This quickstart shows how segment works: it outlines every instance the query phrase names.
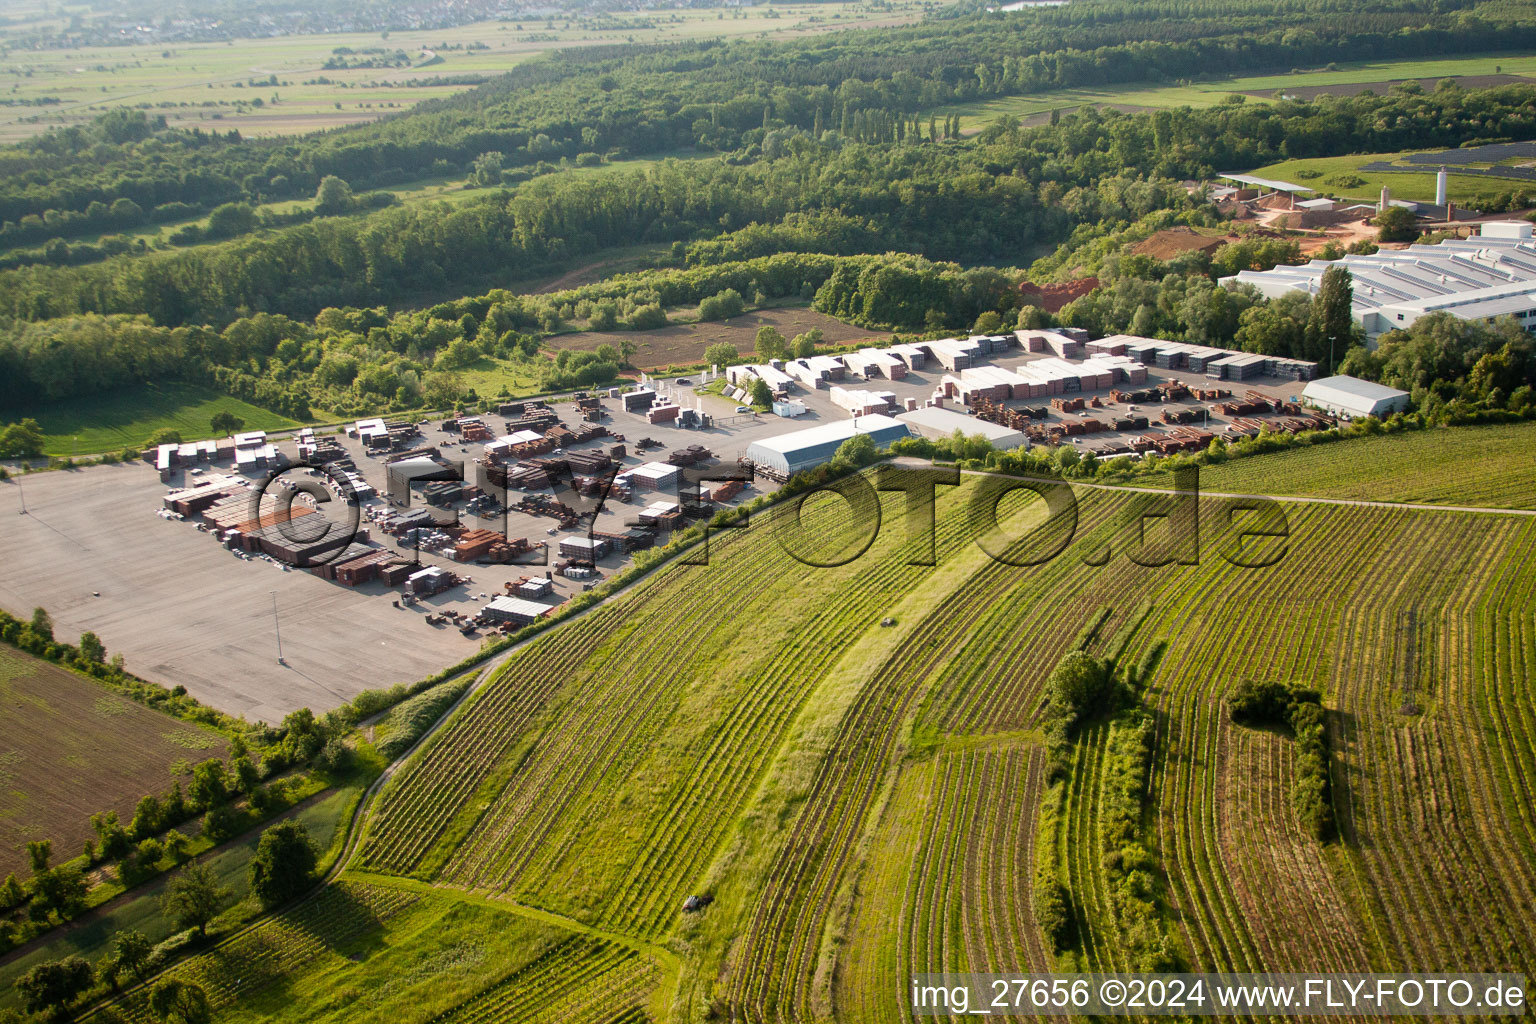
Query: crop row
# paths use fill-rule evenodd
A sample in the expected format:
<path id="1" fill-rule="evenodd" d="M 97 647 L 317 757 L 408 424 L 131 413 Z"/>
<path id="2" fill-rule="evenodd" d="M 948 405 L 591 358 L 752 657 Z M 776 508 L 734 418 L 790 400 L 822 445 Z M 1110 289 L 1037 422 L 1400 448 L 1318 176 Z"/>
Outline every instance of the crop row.
<path id="1" fill-rule="evenodd" d="M 1499 558 L 1496 545 L 1509 528 L 1492 517 L 1315 508 L 1292 517 L 1293 559 L 1318 571 L 1245 581 L 1207 572 L 1198 585 L 1202 603 L 1187 601 L 1160 622 L 1174 642 L 1159 674 L 1167 732 L 1160 775 L 1162 824 L 1174 888 L 1197 959 L 1209 966 L 1257 969 L 1309 966 L 1293 959 L 1299 946 L 1274 941 L 1275 934 L 1301 934 L 1299 920 L 1325 912 L 1335 923 L 1333 962 L 1358 965 L 1365 949 L 1372 964 L 1441 964 L 1463 942 L 1459 963 L 1499 963 L 1498 950 L 1529 948 L 1530 936 L 1510 926 L 1510 911 L 1528 906 L 1529 862 L 1463 830 L 1494 806 L 1481 733 L 1450 691 L 1455 681 L 1474 673 L 1474 637 L 1487 636 L 1468 616 Z M 1323 688 L 1338 708 L 1328 724 L 1341 753 L 1334 777 L 1345 846 L 1358 850 L 1293 848 L 1294 837 L 1280 831 L 1257 840 L 1235 825 L 1231 803 L 1252 800 L 1251 786 L 1274 798 L 1275 774 L 1233 772 L 1214 695 L 1243 676 L 1296 680 Z M 1402 714 L 1399 620 L 1411 608 L 1420 623 L 1415 666 L 1421 681 L 1419 700 L 1456 712 L 1434 721 Z M 1287 886 L 1232 862 L 1253 851 L 1250 838 L 1272 858 L 1291 848 Z M 1451 894 L 1484 893 L 1490 902 L 1482 920 L 1463 920 Z M 1439 765 L 1417 747 L 1405 754 L 1404 737 L 1434 736 Z"/>
<path id="2" fill-rule="evenodd" d="M 612 941 L 584 936 L 573 936 L 547 949 L 542 955 L 432 1022 L 434 1024 L 543 1024 L 547 1022 L 594 1022 L 618 1018 L 644 1001 L 656 983 L 658 971 L 654 963 L 631 948 Z"/>
<path id="3" fill-rule="evenodd" d="M 1329 649 L 1336 641 L 1336 609 L 1299 588 L 1294 573 L 1259 573 L 1214 566 L 1203 570 L 1195 589 L 1198 599 L 1169 594 L 1162 626 L 1171 642 L 1158 674 L 1164 733 L 1159 743 L 1161 846 L 1191 955 L 1201 967 L 1256 970 L 1281 968 L 1264 958 L 1245 907 L 1254 901 L 1267 902 L 1271 918 L 1303 913 L 1313 898 L 1298 885 L 1291 890 L 1294 900 L 1289 909 L 1273 891 L 1239 892 L 1242 877 L 1232 870 L 1223 831 L 1226 816 L 1219 744 L 1225 722 L 1218 695 L 1241 677 L 1292 678 L 1317 684 Z M 1373 513 L 1350 509 L 1306 512 L 1292 520 L 1293 557 L 1302 564 L 1344 564 L 1368 557 L 1374 542 L 1367 524 Z M 1310 584 L 1320 590 L 1331 582 L 1322 574 Z M 1316 560 L 1326 544 L 1328 560 Z"/>
<path id="4" fill-rule="evenodd" d="M 845 714 L 811 784 L 805 803 L 767 876 L 755 908 L 743 953 L 733 969 L 731 1002 L 750 1019 L 811 1015 L 813 966 L 834 898 L 867 823 L 869 810 L 890 769 L 892 752 L 915 701 L 925 692 L 936 671 L 950 662 L 956 649 L 966 641 L 973 623 L 1010 594 L 1030 571 L 989 560 L 955 589 L 954 594 L 918 625 L 876 669 Z"/>
<path id="5" fill-rule="evenodd" d="M 540 738 L 539 743 L 444 876 L 456 883 L 506 887 L 522 898 L 546 904 L 558 901 L 574 864 L 600 856 L 609 861 L 602 888 L 574 910 L 599 914 L 606 924 L 644 935 L 670 929 L 689 883 L 702 873 L 798 709 L 850 641 L 868 629 L 929 570 L 906 564 L 917 548 L 903 533 L 888 530 L 900 543 L 888 554 L 884 546 L 842 570 L 804 570 L 793 598 L 763 583 L 783 569 L 784 554 L 769 540 L 717 549 L 706 572 L 711 585 L 723 577 L 727 590 L 683 580 L 672 598 L 698 626 L 667 630 L 646 619 L 628 643 L 626 672 L 587 679 Z M 621 804 L 624 821 L 639 830 L 612 846 L 599 843 L 604 824 Z M 845 506 L 822 524 L 835 529 L 852 522 Z M 962 527 L 946 517 L 941 542 Z M 637 781 L 646 783 L 643 802 L 633 803 Z M 746 642 L 742 623 L 759 623 Z"/>
<path id="6" fill-rule="evenodd" d="M 1217 747 L 1224 794 L 1219 806 L 1224 861 L 1231 871 L 1236 892 L 1263 962 L 1279 964 L 1309 963 L 1318 971 L 1366 971 L 1372 968 L 1359 925 L 1342 894 L 1326 849 L 1304 830 L 1288 798 L 1294 784 L 1295 747 L 1270 731 L 1240 729 L 1218 718 L 1219 739 Z M 1276 913 L 1278 905 L 1293 899 L 1296 891 L 1308 895 L 1310 914 L 1295 906 L 1287 913 Z M 1283 887 L 1275 885 L 1278 879 L 1288 880 Z"/>
<path id="7" fill-rule="evenodd" d="M 420 897 L 402 890 L 341 880 L 327 887 L 320 896 L 262 924 L 234 940 L 188 961 L 174 972 L 178 978 L 202 986 L 214 1011 L 285 980 L 302 966 L 359 937 L 412 906 Z M 124 1001 L 119 1010 L 133 1022 L 157 1021 L 148 1006 L 146 997 L 140 994 Z"/>
<path id="8" fill-rule="evenodd" d="M 1402 551 L 1391 561 L 1389 578 L 1402 581 L 1374 596 L 1374 603 L 1350 610 L 1357 620 L 1340 660 L 1341 673 L 1379 685 L 1353 687 L 1341 693 L 1341 733 L 1354 749 L 1346 782 L 1355 784 L 1346 802 L 1371 891 L 1379 897 L 1385 932 L 1396 942 L 1395 959 L 1409 964 L 1436 963 L 1474 969 L 1510 968 L 1529 961 L 1533 951 L 1531 864 L 1511 837 L 1521 830 L 1495 792 L 1498 770 L 1481 717 L 1491 711 L 1504 718 L 1504 709 L 1479 707 L 1469 682 L 1480 673 L 1479 662 L 1491 655 L 1490 646 L 1477 640 L 1480 626 L 1475 611 L 1520 528 L 1505 518 L 1459 516 L 1439 528 L 1433 552 Z M 1415 611 L 1415 647 L 1434 667 L 1415 672 L 1421 684 L 1414 699 L 1435 709 L 1430 714 L 1395 714 L 1398 681 L 1388 675 L 1394 664 L 1380 652 L 1392 644 L 1404 606 Z M 1529 691 L 1512 695 L 1511 712 L 1530 701 Z M 1503 822 L 1497 830 L 1485 827 L 1494 819 Z"/>
<path id="9" fill-rule="evenodd" d="M 362 853 L 370 869 L 403 873 L 410 871 L 471 797 L 483 779 L 511 749 L 522 727 L 534 718 L 568 671 L 574 670 L 603 638 L 602 626 L 617 618 L 609 608 L 600 608 L 579 623 L 540 639 L 524 654 L 508 662 L 460 716 L 455 725 L 404 766 L 383 799 L 379 813 L 375 815 Z"/>
<path id="10" fill-rule="evenodd" d="M 678 889 L 696 857 L 711 848 L 710 837 L 730 820 L 720 812 L 741 794 L 773 737 L 817 673 L 804 663 L 792 677 L 772 671 L 780 644 L 835 649 L 838 631 L 847 631 L 856 608 L 845 609 L 845 617 L 810 617 L 811 608 L 778 608 L 762 582 L 784 556 L 776 547 L 759 543 L 713 551 L 711 566 L 692 571 L 708 575 L 709 587 L 683 577 L 668 598 L 678 622 L 670 627 L 651 618 L 626 639 L 622 671 L 584 673 L 506 789 L 449 866 L 445 877 L 460 884 L 512 887 L 527 878 L 535 888 L 519 893 L 534 899 L 578 847 L 586 845 L 613 807 L 607 795 L 631 789 L 639 778 L 652 791 L 644 797 L 654 813 L 625 815 L 645 830 L 645 840 L 629 847 L 630 858 L 613 865 L 612 887 L 595 900 L 612 923 L 641 932 L 675 918 Z M 736 635 L 742 620 L 768 619 L 761 649 L 722 659 L 713 653 Z M 690 710 L 716 718 L 715 728 L 689 727 Z M 865 573 L 853 578 L 859 593 L 875 591 Z M 607 849 L 606 857 L 616 861 L 621 850 Z"/>

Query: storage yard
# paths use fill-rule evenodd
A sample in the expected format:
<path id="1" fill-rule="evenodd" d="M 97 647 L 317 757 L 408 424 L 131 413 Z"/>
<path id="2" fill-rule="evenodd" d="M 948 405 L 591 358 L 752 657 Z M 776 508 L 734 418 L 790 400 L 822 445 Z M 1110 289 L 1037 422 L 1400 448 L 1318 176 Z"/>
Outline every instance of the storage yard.
<path id="1" fill-rule="evenodd" d="M 779 403 L 792 402 L 805 410 L 784 421 L 783 437 L 738 451 L 771 479 L 783 476 L 785 446 L 823 422 L 892 415 L 911 433 L 938 439 L 960 430 L 968 436 L 980 433 L 1001 449 L 1025 444 L 1072 445 L 1101 457 L 1191 451 L 1203 448 L 1215 437 L 1237 438 L 1267 430 L 1288 432 L 1330 425 L 1331 419 L 1303 406 L 1302 387 L 1317 374 L 1317 364 L 1121 334 L 1091 342 L 1084 332 L 1042 330 L 905 344 L 839 356 L 786 361 L 781 367 L 731 367 L 731 388 L 743 389 L 755 374 L 770 384 Z M 704 408 L 726 414 L 742 397 L 728 389 L 724 396 L 707 396 Z M 793 469 L 830 458 L 831 452 L 817 444 Z"/>
<path id="2" fill-rule="evenodd" d="M 24 482 L 28 512 L 0 537 L 0 554 L 13 568 L 0 587 L 0 603 L 20 613 L 39 603 L 52 612 L 64 636 L 93 630 L 137 672 L 237 714 L 273 722 L 302 705 L 323 712 L 365 689 L 421 678 L 471 653 L 490 633 L 514 631 L 623 567 L 634 551 L 665 542 L 671 531 L 828 460 L 854 432 L 872 433 L 880 446 L 902 436 L 982 433 L 1002 448 L 1022 443 L 1073 444 L 1101 455 L 1195 450 L 1214 437 L 1322 423 L 1293 404 L 1315 368 L 1197 346 L 1122 336 L 1091 342 L 1070 332 L 1045 331 L 911 344 L 773 366 L 731 368 L 732 387 L 771 379 L 786 415 L 751 413 L 728 396 L 694 394 L 692 380 L 645 381 L 630 393 L 604 392 L 561 404 L 508 403 L 487 414 L 422 424 L 361 420 L 333 437 L 303 432 L 278 445 L 256 431 L 222 441 L 161 446 L 139 464 L 33 475 Z M 345 637 L 353 656 L 335 658 L 337 637 Z M 275 467 L 284 472 L 263 491 L 260 482 Z M 709 476 L 695 497 L 685 480 Z"/>
<path id="3" fill-rule="evenodd" d="M 724 448 L 725 431 L 686 430 L 619 413 L 609 400 L 611 433 L 627 435 L 630 452 L 616 461 L 636 475 L 630 503 L 613 496 L 591 529 L 610 538 L 594 553 L 572 553 L 568 540 L 587 538 L 587 524 L 560 516 L 561 505 L 596 505 L 596 497 L 546 490 L 509 492 L 510 509 L 486 494 L 444 500 L 444 484 L 473 489 L 487 445 L 464 440 L 475 431 L 429 424 L 418 432 L 367 420 L 343 435 L 316 437 L 309 431 L 279 445 L 243 438 L 265 464 L 309 459 L 329 467 L 322 477 L 292 467 L 280 477 L 337 496 L 323 502 L 277 483 L 252 507 L 262 474 L 236 470 L 234 443 L 156 448 L 143 463 L 35 474 L 7 487 L 7 529 L 0 533 L 0 556 L 10 569 L 0 583 L 0 605 L 19 613 L 46 606 L 62 637 L 92 630 L 140 676 L 171 686 L 183 684 L 195 697 L 231 713 L 274 723 L 299 706 L 322 712 L 367 689 L 420 679 L 472 653 L 492 629 L 517 627 L 531 610 L 506 615 L 508 597 L 549 610 L 622 567 L 631 551 L 651 544 L 684 519 L 672 457 L 698 465 L 701 449 Z M 361 496 L 358 538 L 346 549 L 320 534 L 326 522 L 347 525 L 342 490 Z M 610 461 L 617 439 L 597 436 L 562 454 L 539 433 L 517 443 L 537 442 L 546 460 L 600 453 Z M 395 506 L 386 459 L 400 456 L 411 507 Z M 775 417 L 738 424 L 730 435 L 750 437 L 778 430 Z M 436 479 L 450 459 L 462 461 L 468 486 Z M 751 498 L 759 491 L 717 484 L 704 487 L 724 500 Z M 723 474 L 739 472 L 723 449 L 702 465 Z M 557 413 L 567 425 L 579 420 L 567 403 Z M 508 416 L 482 417 L 499 434 Z M 434 566 L 439 571 L 412 584 L 411 576 Z M 502 554 L 515 560 L 508 564 L 479 564 Z M 643 452 L 632 451 L 643 438 L 657 443 Z M 508 451 L 486 430 L 492 451 Z M 24 493 L 27 516 L 13 511 Z M 652 530 L 635 530 L 647 518 Z"/>

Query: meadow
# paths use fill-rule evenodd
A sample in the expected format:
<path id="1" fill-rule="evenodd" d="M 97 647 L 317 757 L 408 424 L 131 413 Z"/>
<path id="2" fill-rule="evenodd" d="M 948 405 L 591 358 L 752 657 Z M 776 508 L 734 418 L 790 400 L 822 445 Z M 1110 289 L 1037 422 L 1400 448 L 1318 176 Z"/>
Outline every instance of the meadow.
<path id="1" fill-rule="evenodd" d="M 527 60 L 541 59 L 565 47 L 740 37 L 792 37 L 838 29 L 902 24 L 917 20 L 929 5 L 913 0 L 869 6 L 854 2 L 779 4 L 769 7 L 630 12 L 599 19 L 566 18 L 491 21 L 440 30 L 320 34 L 225 41 L 9 51 L 0 75 L 0 95 L 18 103 L 0 108 L 0 143 L 13 142 L 62 125 L 82 123 L 113 107 L 126 106 L 165 116 L 171 125 L 267 136 L 316 131 L 370 120 L 458 92 Z M 339 55 L 353 63 L 404 53 L 404 67 L 325 67 L 343 48 L 353 53 Z"/>
<path id="2" fill-rule="evenodd" d="M 0 646 L 0 707 L 4 708 L 4 728 L 0 740 L 0 878 L 13 871 L 24 877 L 27 872 L 26 842 L 48 838 L 64 860 L 77 854 L 86 840 L 96 837 L 89 823 L 91 815 L 114 809 L 127 822 L 141 796 L 169 791 L 177 768 L 227 754 L 227 739 L 216 732 L 178 720 L 113 693 L 99 683 L 6 646 Z M 125 736 L 135 737 L 132 744 L 121 743 Z"/>
<path id="3" fill-rule="evenodd" d="M 707 347 L 719 343 L 729 343 L 743 355 L 753 353 L 758 329 L 771 326 L 787 339 L 810 330 L 821 330 L 826 346 L 840 346 L 858 343 L 875 344 L 889 340 L 890 336 L 845 323 L 835 318 L 802 306 L 787 306 L 755 310 L 723 321 L 684 323 L 648 331 L 587 331 L 556 336 L 550 340 L 549 349 L 593 350 L 605 343 L 618 348 L 626 343 L 634 348 L 628 361 L 641 370 L 663 370 L 675 366 L 691 366 L 701 363 Z"/>
<path id="4" fill-rule="evenodd" d="M 1201 489 L 1230 493 L 1257 493 L 1362 500 L 1522 509 L 1536 509 L 1536 422 L 1506 425 L 1442 428 L 1354 438 L 1310 448 L 1300 448 L 1249 457 L 1201 468 Z M 1137 485 L 1171 486 L 1171 476 L 1138 478 Z"/>
<path id="5" fill-rule="evenodd" d="M 446 977 L 420 1007 L 392 1000 L 417 982 L 408 968 L 358 1019 L 552 1019 L 525 1007 L 556 990 L 579 1002 L 562 1020 L 627 1019 L 908 1020 L 900 996 L 913 970 L 1127 969 L 1141 956 L 1108 844 L 1125 728 L 1090 709 L 1064 762 L 1053 762 L 1041 728 L 1045 678 L 1074 649 L 1140 669 L 1151 719 L 1148 799 L 1138 825 L 1160 891 L 1155 911 L 1173 962 L 1204 970 L 1530 969 L 1536 961 L 1536 806 L 1529 790 L 1536 716 L 1524 667 L 1536 654 L 1536 523 L 1520 515 L 1288 504 L 1289 537 L 1277 566 L 1256 571 L 1231 564 L 1232 533 L 1204 536 L 1196 564 L 1143 565 L 1129 558 L 1127 524 L 1157 509 L 1161 496 L 1080 489 L 1075 531 L 1044 520 L 1039 501 L 1004 498 L 993 548 L 1017 566 L 979 548 L 989 509 L 971 480 L 939 490 L 934 560 L 904 522 L 905 496 L 885 494 L 879 533 L 844 500 L 821 496 L 757 516 L 747 529 L 717 532 L 706 565 L 668 564 L 634 589 L 524 646 L 403 765 L 370 811 L 355 861 L 324 897 L 224 948 L 259 990 L 236 1001 L 207 957 L 177 970 L 207 983 L 234 1020 L 278 1011 L 268 992 L 286 992 L 283 1013 L 330 1014 L 345 993 L 374 993 L 395 949 L 417 934 L 432 947 L 418 962 Z M 1297 746 L 1281 734 L 1232 725 L 1222 697 L 1248 677 L 1295 681 L 1323 691 L 1338 839 L 1319 843 L 1292 811 Z M 1037 872 L 1061 885 L 1073 925 L 1067 937 L 1042 933 L 1034 892 Z M 457 927 L 497 908 L 554 929 L 537 928 Z M 459 915 L 428 934 L 413 915 Z M 686 896 L 713 896 L 703 912 L 684 913 Z M 558 980 L 544 971 L 550 948 L 561 949 Z M 1226 504 L 1211 500 L 1206 522 L 1226 521 Z M 469 963 L 503 940 L 516 949 Z M 1046 788 L 1059 795 L 1042 832 Z"/>
<path id="6" fill-rule="evenodd" d="M 0 418 L 10 422 L 29 417 L 36 418 L 45 436 L 44 453 L 59 457 L 122 451 L 129 447 L 141 448 L 151 434 L 162 427 L 179 431 L 186 440 L 212 436 L 211 417 L 225 411 L 241 419 L 248 430 L 283 430 L 301 425 L 297 422 L 234 397 L 199 386 L 174 381 L 52 403 L 38 408 L 7 410 Z"/>
<path id="7" fill-rule="evenodd" d="M 1436 167 L 1424 165 L 1412 166 L 1405 165 L 1402 172 L 1363 169 L 1376 161 L 1394 162 L 1409 153 L 1363 153 L 1340 157 L 1289 160 L 1254 169 L 1252 174 L 1303 184 L 1335 197 L 1377 204 L 1382 187 L 1389 188 L 1393 198 L 1432 204 L 1436 196 Z M 1447 178 L 1447 199 L 1464 207 L 1477 204 L 1480 197 L 1488 197 L 1504 191 L 1528 190 L 1532 183 L 1518 179 L 1448 173 Z"/>

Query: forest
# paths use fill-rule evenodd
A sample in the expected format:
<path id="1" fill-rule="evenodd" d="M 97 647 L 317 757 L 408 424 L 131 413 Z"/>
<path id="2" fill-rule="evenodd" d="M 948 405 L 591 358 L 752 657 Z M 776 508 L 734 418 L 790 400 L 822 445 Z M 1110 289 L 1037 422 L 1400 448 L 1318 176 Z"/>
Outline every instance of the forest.
<path id="1" fill-rule="evenodd" d="M 1121 0 L 1097 0 L 1035 11 L 1026 23 L 1000 14 L 971 13 L 900 28 L 828 35 L 790 42 L 735 41 L 565 50 L 557 60 L 527 62 L 476 89 L 376 122 L 299 139 L 245 140 L 235 132 L 169 131 L 141 110 L 115 109 L 90 128 L 66 128 L 0 152 L 0 242 L 33 244 L 134 219 L 125 199 L 151 220 L 167 220 L 184 205 L 205 211 L 223 203 L 307 198 L 327 175 L 338 176 L 360 191 L 444 173 L 466 173 L 481 154 L 498 153 L 504 179 L 513 184 L 565 157 L 654 155 L 690 145 L 723 153 L 760 151 L 767 134 L 782 127 L 876 143 L 940 134 L 929 113 L 946 104 L 1080 86 L 1176 80 L 1326 65 L 1330 62 L 1451 55 L 1531 46 L 1536 26 L 1494 5 L 1420 0 L 1374 0 L 1352 5 L 1343 19 L 1334 0 L 1265 0 L 1245 6 L 1240 16 L 1218 0 L 1186 0 L 1150 5 Z M 1333 153 L 1343 138 L 1321 126 L 1294 136 L 1283 157 Z"/>
<path id="2" fill-rule="evenodd" d="M 1258 102 L 1236 94 L 1214 107 L 1129 114 L 1089 107 L 1033 128 L 1002 118 L 970 138 L 929 112 L 945 103 L 1089 83 L 1149 81 L 1353 55 L 1412 55 L 1511 45 L 1528 29 L 1475 8 L 1401 0 L 1370 3 L 1344 21 L 1326 0 L 1265 0 L 1236 17 L 1210 0 L 1184 0 L 1156 6 L 1097 2 L 1044 9 L 1026 23 L 962 10 L 917 26 L 778 41 L 586 49 L 523 65 L 483 87 L 374 124 L 277 142 L 170 129 L 134 110 L 112 110 L 85 129 L 62 129 L 0 152 L 0 245 L 48 240 L 41 263 L 0 253 L 0 403 L 16 409 L 161 379 L 201 384 L 292 417 L 434 407 L 477 398 L 457 374 L 483 357 L 513 362 L 548 389 L 610 382 L 623 372 L 623 346 L 546 356 L 548 337 L 584 328 L 641 330 L 710 313 L 696 308 L 730 288 L 752 306 L 796 301 L 870 328 L 928 335 L 988 324 L 1038 326 L 1050 319 L 1021 303 L 1017 284 L 1096 272 L 1102 285 L 1050 320 L 1099 332 L 1126 331 L 1318 358 L 1304 295 L 1268 302 L 1215 278 L 1302 259 L 1294 245 L 1256 238 L 1163 263 L 1118 252 L 1161 226 L 1224 224 L 1222 214 L 1184 182 L 1293 157 L 1396 150 L 1536 135 L 1536 85 L 1423 89 L 1414 82 L 1353 96 Z M 645 270 L 552 294 L 518 295 L 503 287 L 639 242 L 654 247 Z M 217 203 L 206 225 L 180 230 L 170 249 L 103 239 L 80 261 L 64 236 L 178 218 Z M 468 201 L 398 204 L 366 188 L 469 167 L 485 188 Z M 1452 403 L 1477 360 L 1500 347 L 1479 336 L 1453 339 L 1446 372 L 1414 383 Z M 561 158 L 665 152 L 680 145 L 716 151 L 717 157 L 559 174 Z M 315 203 L 275 216 L 252 203 L 311 195 Z M 1518 377 L 1529 357 L 1516 338 L 1506 360 Z M 1481 388 L 1504 401 L 1514 388 Z"/>

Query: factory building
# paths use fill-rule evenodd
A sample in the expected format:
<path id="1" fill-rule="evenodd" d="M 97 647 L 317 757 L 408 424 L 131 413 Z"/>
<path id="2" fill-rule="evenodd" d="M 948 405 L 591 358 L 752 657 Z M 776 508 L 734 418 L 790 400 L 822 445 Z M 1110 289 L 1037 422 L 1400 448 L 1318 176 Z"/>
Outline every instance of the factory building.
<path id="1" fill-rule="evenodd" d="M 935 440 L 953 437 L 957 430 L 969 437 L 979 434 L 987 439 L 995 449 L 1010 449 L 1027 445 L 1027 438 L 1023 432 L 946 408 L 938 407 L 926 407 L 915 410 L 899 413 L 896 418 L 920 435 Z"/>
<path id="2" fill-rule="evenodd" d="M 759 469 L 769 476 L 786 479 L 797 473 L 825 464 L 831 460 L 842 443 L 859 434 L 868 434 L 878 447 L 883 447 L 901 438 L 911 436 L 911 432 L 905 423 L 886 415 L 875 414 L 834 422 L 757 441 L 748 446 L 746 456 Z"/>
<path id="3" fill-rule="evenodd" d="M 1245 271 L 1221 280 L 1221 284 L 1248 283 L 1270 298 L 1297 290 L 1317 295 L 1323 273 L 1336 262 L 1351 272 L 1353 315 L 1362 325 L 1371 344 L 1386 331 L 1408 327 L 1420 317 L 1442 310 L 1462 319 L 1491 321 L 1498 316 L 1512 315 L 1525 330 L 1536 330 L 1536 242 L 1530 222 L 1483 222 L 1478 238 L 1448 239 L 1432 245 L 1414 244 L 1400 250 L 1383 250 L 1371 255 L 1348 255 L 1337 261 L 1314 260 L 1302 266 L 1279 266 L 1264 272 Z"/>
<path id="4" fill-rule="evenodd" d="M 1407 408 L 1410 396 L 1407 392 L 1345 375 L 1338 375 L 1309 382 L 1303 390 L 1303 398 L 1307 403 L 1331 412 L 1352 417 L 1374 416 L 1382 418 Z"/>

